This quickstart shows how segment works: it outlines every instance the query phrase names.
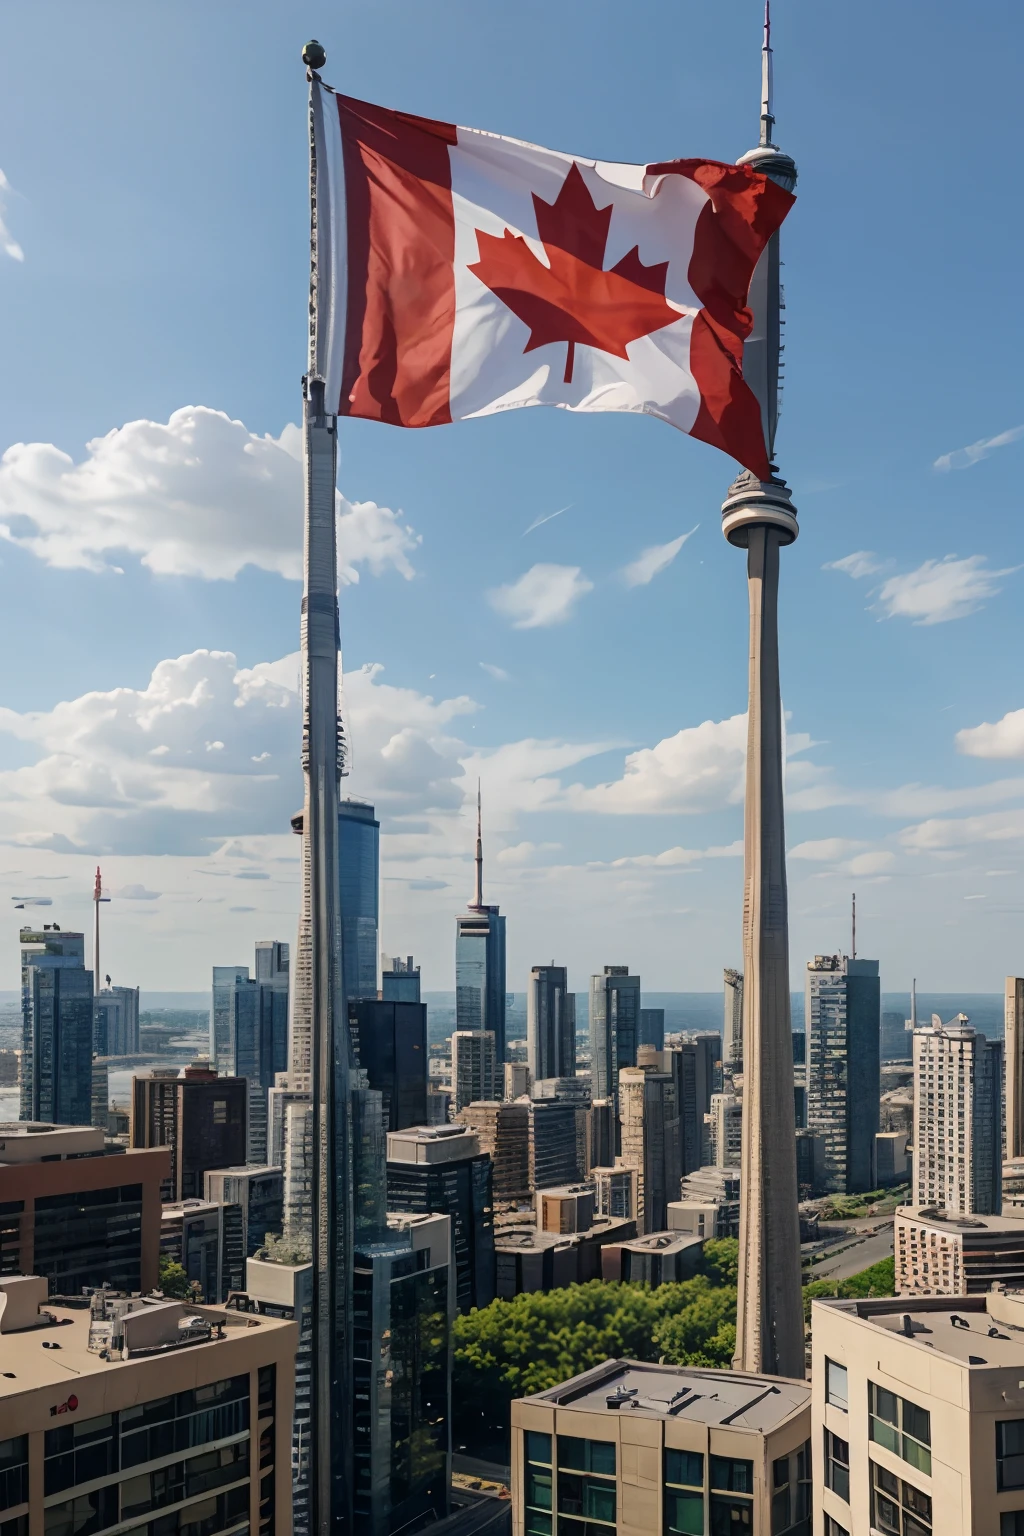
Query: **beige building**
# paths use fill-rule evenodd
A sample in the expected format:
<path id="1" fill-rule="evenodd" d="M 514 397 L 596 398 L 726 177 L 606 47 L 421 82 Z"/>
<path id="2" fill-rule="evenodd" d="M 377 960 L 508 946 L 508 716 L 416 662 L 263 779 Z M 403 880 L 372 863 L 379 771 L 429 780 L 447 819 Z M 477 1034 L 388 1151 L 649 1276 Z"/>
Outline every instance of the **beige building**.
<path id="1" fill-rule="evenodd" d="M 742 1100 L 733 1094 L 712 1094 L 710 1114 L 706 1118 L 709 1127 L 712 1162 L 717 1167 L 739 1167 L 741 1160 L 742 1136 Z"/>
<path id="2" fill-rule="evenodd" d="M 1001 1116 L 1003 1082 L 1001 1041 L 989 1039 L 972 1028 L 966 1015 L 961 1014 L 944 1026 L 936 1014 L 930 1027 L 913 1031 L 914 1108 L 913 1155 L 913 1203 L 917 1206 L 933 1206 L 964 1214 L 998 1214 L 1001 1209 L 1002 1133 Z"/>
<path id="3" fill-rule="evenodd" d="M 638 1177 L 637 1226 L 640 1233 L 665 1230 L 667 1222 L 667 1203 L 676 1197 L 682 1175 L 680 1117 L 676 1083 L 673 1074 L 645 1066 L 620 1068 L 618 1075 L 621 1155 L 616 1161 L 636 1169 Z"/>
<path id="4" fill-rule="evenodd" d="M 932 1208 L 898 1207 L 894 1222 L 895 1285 L 898 1294 L 957 1296 L 983 1294 L 996 1282 L 1012 1287 L 1024 1284 L 1024 1212 L 1015 1218 L 996 1216 L 959 1216 Z"/>
<path id="5" fill-rule="evenodd" d="M 1005 1155 L 1007 1160 L 1024 1157 L 1024 978 L 1007 976 L 1005 985 L 1004 1045 L 1005 1063 Z"/>
<path id="6" fill-rule="evenodd" d="M 469 1103 L 459 1114 L 459 1123 L 476 1133 L 479 1141 L 479 1150 L 490 1155 L 493 1166 L 493 1200 L 496 1208 L 513 1206 L 531 1200 L 530 1165 L 530 1108 L 527 1102 L 501 1103 L 494 1100 Z"/>
<path id="7" fill-rule="evenodd" d="M 996 1290 L 982 1297 L 815 1301 L 812 1307 L 815 1536 L 997 1536 L 1019 1536 L 1024 1529 L 1024 1295 Z"/>
<path id="8" fill-rule="evenodd" d="M 297 1328 L 294 1323 L 179 1302 L 101 1295 L 73 1307 L 47 1306 L 45 1281 L 34 1276 L 0 1279 L 0 1522 L 7 1536 L 44 1536 L 114 1528 L 125 1536 L 152 1536 L 157 1531 L 290 1536 L 292 1529 L 290 1458 Z"/>
<path id="9" fill-rule="evenodd" d="M 654 1536 L 658 1533 L 734 1532 L 743 1536 L 808 1536 L 811 1502 L 810 1387 L 786 1378 L 611 1360 L 552 1389 L 512 1403 L 512 1536 L 592 1536 Z"/>

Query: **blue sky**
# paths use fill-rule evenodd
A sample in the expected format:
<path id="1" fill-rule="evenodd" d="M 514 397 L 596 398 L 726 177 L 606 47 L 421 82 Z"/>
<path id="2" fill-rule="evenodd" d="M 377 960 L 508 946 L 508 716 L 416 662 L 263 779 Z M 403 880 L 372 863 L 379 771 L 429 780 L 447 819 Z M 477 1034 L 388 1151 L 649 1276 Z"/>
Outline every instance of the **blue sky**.
<path id="1" fill-rule="evenodd" d="M 211 964 L 247 960 L 256 937 L 294 937 L 297 863 L 286 815 L 300 803 L 294 723 L 299 483 L 294 455 L 304 343 L 307 243 L 304 39 L 316 34 L 329 51 L 325 78 L 356 95 L 598 157 L 643 161 L 683 154 L 733 159 L 755 142 L 759 93 L 757 0 L 676 3 L 590 4 L 245 4 L 87 7 L 42 1 L 0 20 L 0 149 L 7 252 L 0 257 L 0 614 L 0 899 L 10 912 L 0 948 L 0 987 L 17 985 L 15 894 L 49 895 L 64 926 L 85 922 L 97 856 L 111 890 L 106 955 L 116 979 L 164 988 L 205 986 Z M 1024 797 L 1020 494 L 1024 447 L 1019 300 L 1021 219 L 1011 163 L 1024 14 L 1012 4 L 844 7 L 776 0 L 777 138 L 800 166 L 799 201 L 784 230 L 788 374 L 777 452 L 801 513 L 801 539 L 783 558 L 783 687 L 793 753 L 788 782 L 793 966 L 846 940 L 850 890 L 857 889 L 861 952 L 880 957 L 884 988 L 994 989 L 1019 965 Z M 383 947 L 422 956 L 427 987 L 451 985 L 453 913 L 470 894 L 470 797 L 484 779 L 490 894 L 509 915 L 510 986 L 540 959 L 566 962 L 578 987 L 603 963 L 631 963 L 651 988 L 712 988 L 739 957 L 741 788 L 746 633 L 743 560 L 718 531 L 732 462 L 655 420 L 533 411 L 417 433 L 352 421 L 341 428 L 342 544 L 350 559 L 341 612 L 356 791 L 376 801 L 384 822 Z M 629 585 L 626 567 L 696 529 L 650 581 Z"/>

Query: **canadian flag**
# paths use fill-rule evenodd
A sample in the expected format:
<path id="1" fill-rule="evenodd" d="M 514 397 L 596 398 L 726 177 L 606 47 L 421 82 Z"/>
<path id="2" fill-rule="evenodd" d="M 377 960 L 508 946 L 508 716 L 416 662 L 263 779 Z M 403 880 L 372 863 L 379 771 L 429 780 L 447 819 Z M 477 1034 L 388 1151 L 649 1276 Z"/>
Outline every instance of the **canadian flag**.
<path id="1" fill-rule="evenodd" d="M 747 291 L 760 254 L 794 202 L 791 194 L 750 168 L 703 160 L 678 160 L 642 166 L 587 160 L 490 133 L 413 116 L 339 95 L 314 79 L 316 266 L 313 352 L 331 412 L 418 428 L 525 406 L 552 405 L 575 411 L 633 411 L 655 416 L 725 451 L 764 479 L 770 474 L 758 401 L 742 377 L 743 343 L 752 328 Z"/>

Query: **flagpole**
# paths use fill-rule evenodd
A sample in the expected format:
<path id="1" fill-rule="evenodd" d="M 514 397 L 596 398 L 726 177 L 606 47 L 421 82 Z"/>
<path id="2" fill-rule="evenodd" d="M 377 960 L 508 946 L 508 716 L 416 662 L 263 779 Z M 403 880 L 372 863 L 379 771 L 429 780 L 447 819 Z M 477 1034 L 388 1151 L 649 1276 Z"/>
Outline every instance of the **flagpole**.
<path id="1" fill-rule="evenodd" d="M 311 1472 L 312 1530 L 316 1536 L 332 1536 L 351 1530 L 353 1473 L 352 1287 L 353 1259 L 350 1100 L 350 1048 L 344 1011 L 338 897 L 339 724 L 338 709 L 338 663 L 340 624 L 338 607 L 336 521 L 337 422 L 318 371 L 317 116 L 321 109 L 318 71 L 326 61 L 325 50 L 313 40 L 302 50 L 309 86 L 311 224 L 309 373 L 303 382 L 304 456 L 304 588 L 301 623 L 303 693 L 304 855 L 309 860 L 308 909 L 304 917 L 309 939 L 309 990 L 313 1124 L 312 1235 L 313 1330 L 311 1358 L 312 1462 Z"/>
<path id="2" fill-rule="evenodd" d="M 730 487 L 722 510 L 724 535 L 731 544 L 746 549 L 750 635 L 748 724 L 745 803 L 743 932 L 743 1099 L 736 1370 L 803 1378 L 805 1361 L 800 1262 L 789 968 L 788 901 L 785 854 L 783 730 L 779 669 L 778 604 L 780 550 L 798 537 L 797 518 L 788 487 L 772 465 L 769 481 L 745 470 Z M 776 232 L 759 261 L 749 293 L 755 323 L 744 349 L 744 376 L 760 402 L 768 457 L 772 459 L 777 422 L 781 329 L 779 237 Z M 774 123 L 770 11 L 765 1 L 760 144 L 740 159 L 792 192 L 796 182 L 796 164 L 771 142 Z"/>

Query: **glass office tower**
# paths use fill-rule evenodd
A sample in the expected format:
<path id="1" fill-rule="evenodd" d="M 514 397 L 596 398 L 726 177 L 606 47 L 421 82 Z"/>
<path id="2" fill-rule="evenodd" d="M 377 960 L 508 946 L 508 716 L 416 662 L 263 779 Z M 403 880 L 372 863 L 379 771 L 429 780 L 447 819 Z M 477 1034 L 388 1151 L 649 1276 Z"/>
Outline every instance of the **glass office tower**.
<path id="1" fill-rule="evenodd" d="M 93 972 L 84 966 L 84 935 L 45 925 L 41 931 L 23 927 L 20 932 L 22 967 L 22 1041 L 20 1119 L 64 1125 L 92 1123 L 93 1001 Z"/>
<path id="2" fill-rule="evenodd" d="M 590 997 L 590 1027 L 593 1092 L 595 1099 L 610 1099 L 617 1102 L 618 1074 L 622 1067 L 636 1066 L 640 1019 L 640 977 L 629 973 L 628 966 L 605 966 L 603 974 L 591 976 Z"/>
<path id="3" fill-rule="evenodd" d="M 377 996 L 379 900 L 379 824 L 371 804 L 353 799 L 343 799 L 339 808 L 339 888 L 342 947 L 342 972 L 346 1005 L 353 999 Z"/>

